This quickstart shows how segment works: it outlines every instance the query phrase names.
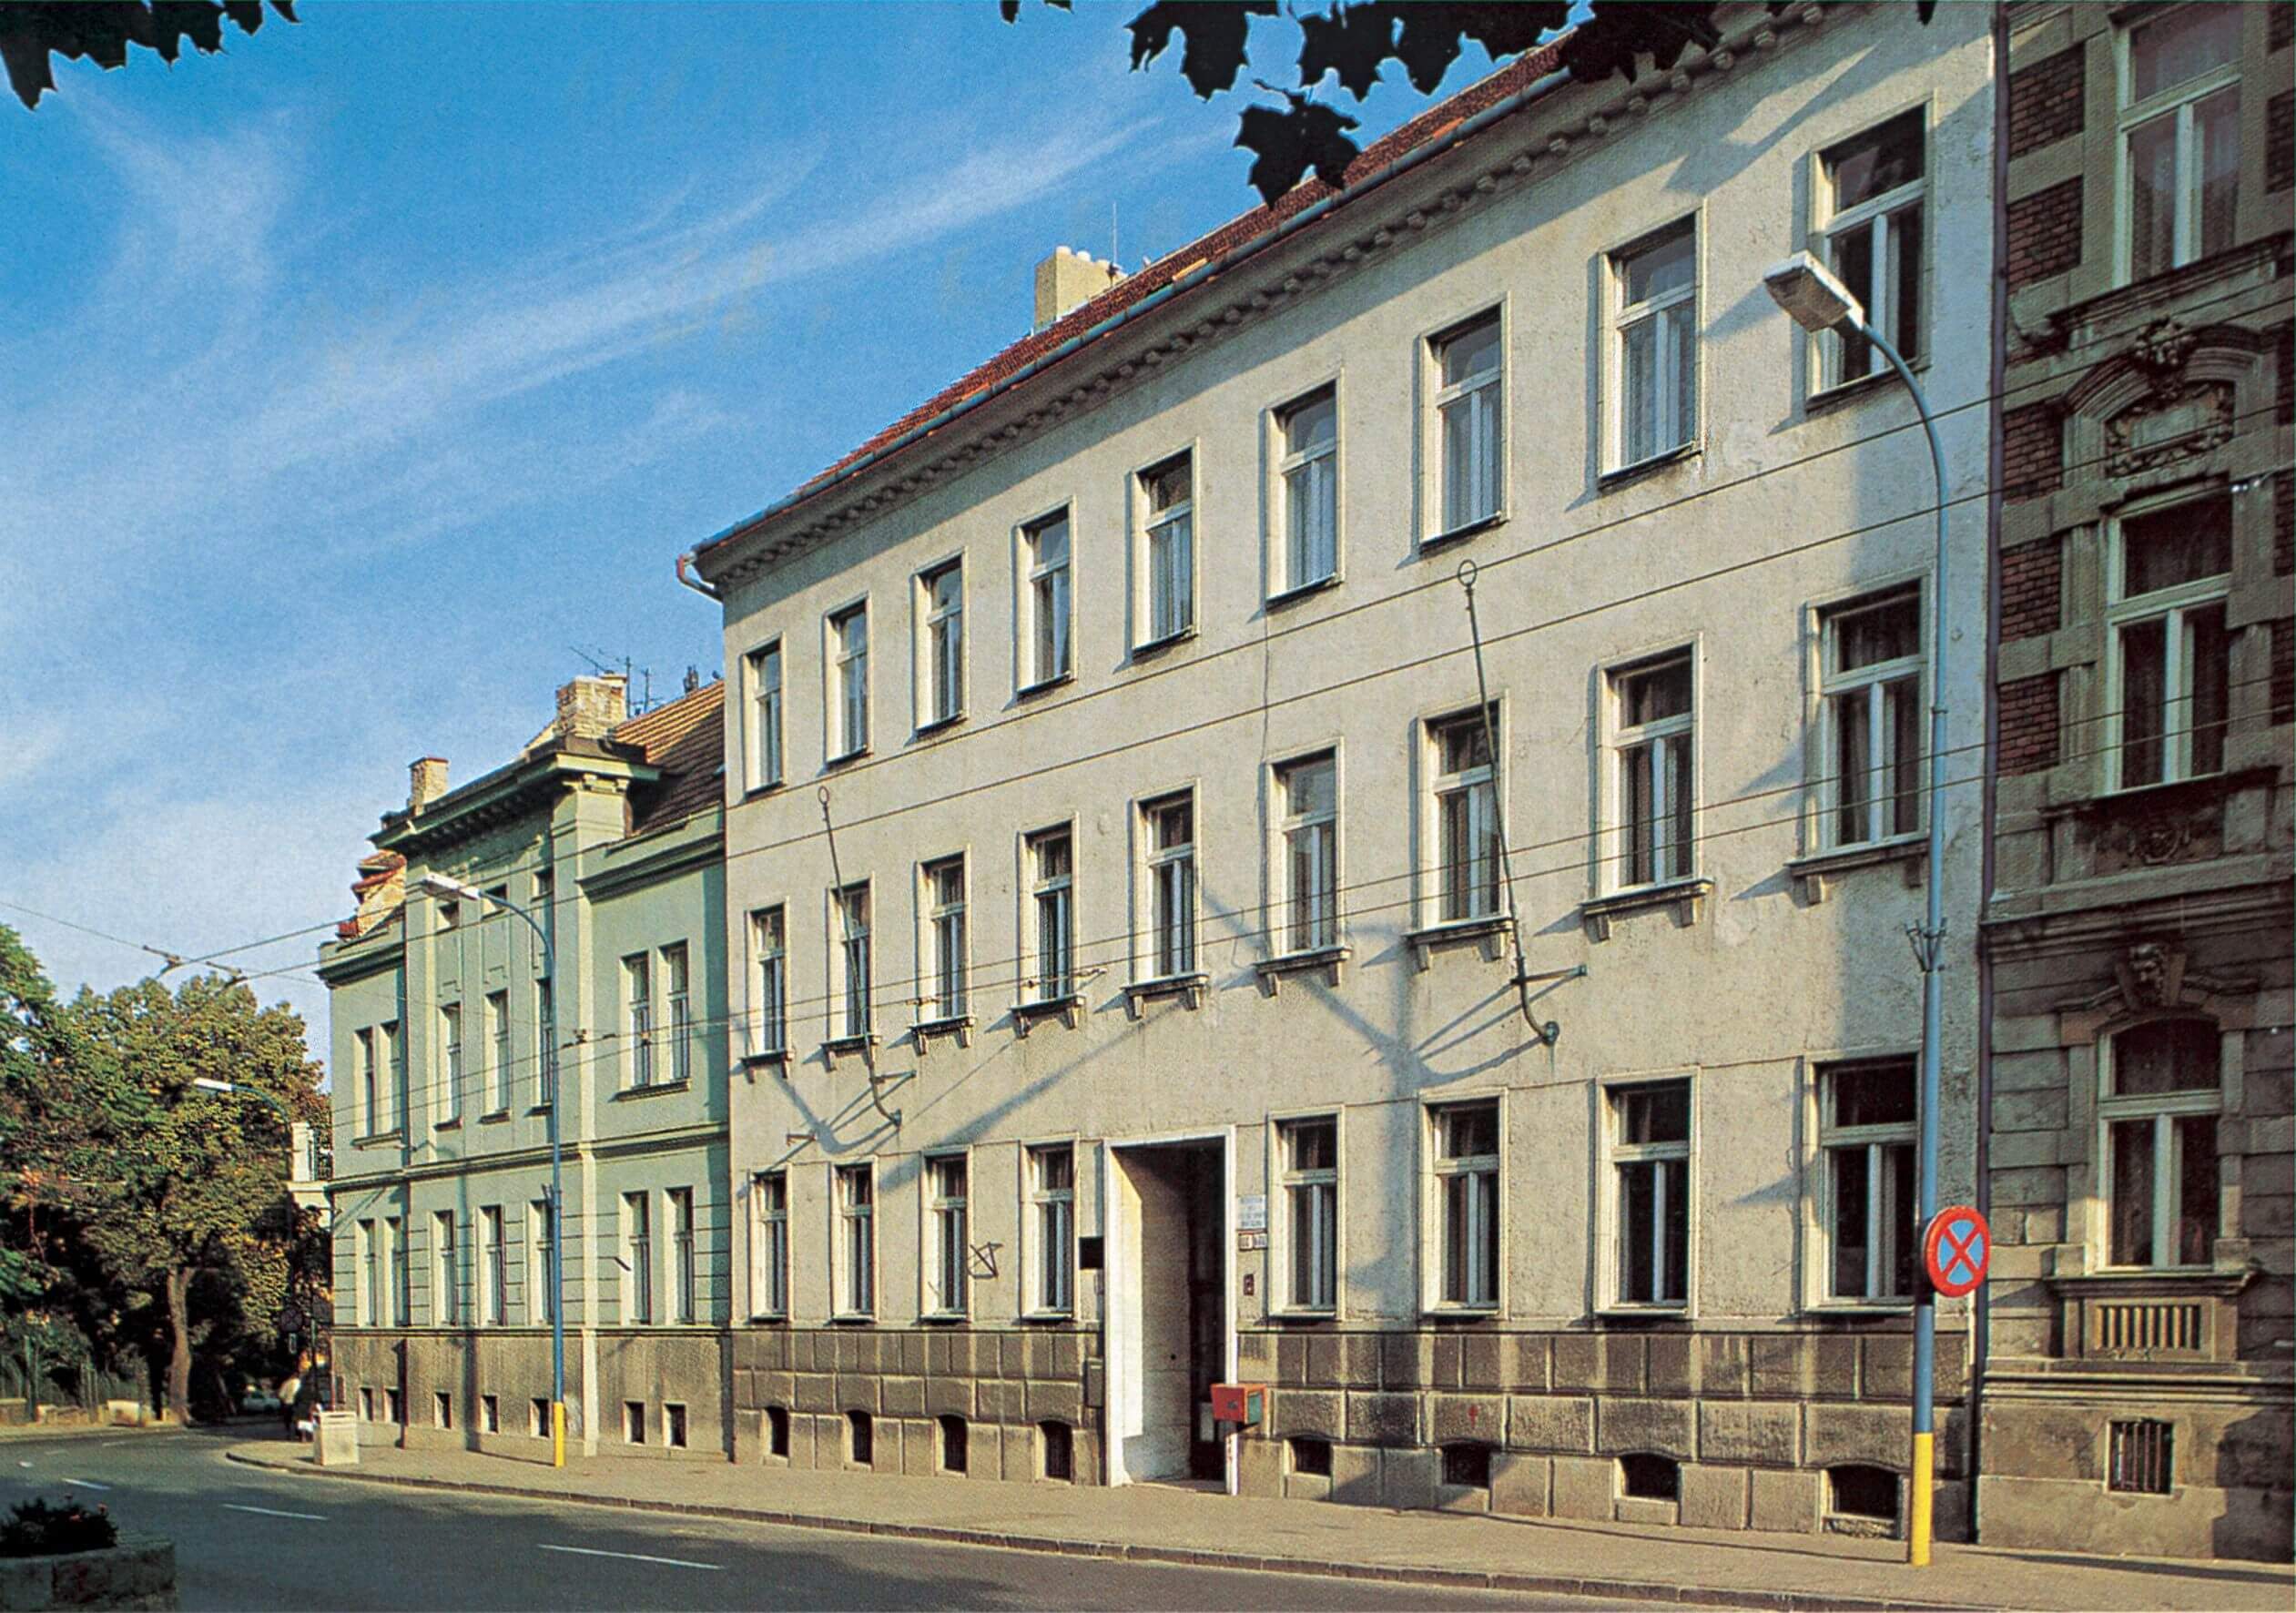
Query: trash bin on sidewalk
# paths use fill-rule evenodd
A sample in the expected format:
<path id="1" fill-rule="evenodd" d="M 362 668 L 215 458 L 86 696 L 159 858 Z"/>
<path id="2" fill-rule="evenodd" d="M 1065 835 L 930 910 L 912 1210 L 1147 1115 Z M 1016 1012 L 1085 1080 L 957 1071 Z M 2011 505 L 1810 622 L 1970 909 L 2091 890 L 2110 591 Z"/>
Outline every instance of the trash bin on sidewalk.
<path id="1" fill-rule="evenodd" d="M 316 1413 L 317 1428 L 314 1442 L 314 1458 L 320 1466 L 358 1465 L 358 1425 L 355 1414 L 349 1410 L 320 1410 Z"/>

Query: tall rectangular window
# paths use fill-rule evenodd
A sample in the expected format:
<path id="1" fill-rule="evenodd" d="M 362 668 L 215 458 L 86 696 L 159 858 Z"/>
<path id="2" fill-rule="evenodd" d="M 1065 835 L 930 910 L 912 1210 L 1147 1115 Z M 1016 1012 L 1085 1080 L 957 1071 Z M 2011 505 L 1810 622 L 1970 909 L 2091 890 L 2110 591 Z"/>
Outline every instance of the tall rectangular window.
<path id="1" fill-rule="evenodd" d="M 356 1312 L 360 1324 L 365 1326 L 380 1325 L 383 1317 L 381 1258 L 377 1222 L 371 1218 L 357 1222 L 356 1235 L 359 1266 Z"/>
<path id="2" fill-rule="evenodd" d="M 1327 386 L 1286 407 L 1278 416 L 1282 451 L 1278 465 L 1282 499 L 1283 553 L 1277 585 L 1282 591 L 1305 588 L 1335 576 L 1337 561 L 1337 422 L 1336 391 Z"/>
<path id="3" fill-rule="evenodd" d="M 919 578 L 921 618 L 921 648 L 919 727 L 922 729 L 950 722 L 962 715 L 964 693 L 963 572 L 961 561 L 953 561 Z"/>
<path id="4" fill-rule="evenodd" d="M 1615 1198 L 1616 1297 L 1622 1304 L 1681 1305 L 1686 1300 L 1690 1224 L 1689 1164 L 1691 1135 L 1689 1081 L 1677 1080 L 1612 1089 L 1609 1095 Z"/>
<path id="5" fill-rule="evenodd" d="M 390 1126 L 402 1132 L 407 1130 L 409 1116 L 409 1088 L 405 1044 L 400 1022 L 385 1021 L 379 1029 L 388 1082 Z"/>
<path id="6" fill-rule="evenodd" d="M 848 1040 L 869 1036 L 872 1028 L 870 898 L 868 882 L 859 882 L 832 892 L 832 906 L 838 928 L 836 952 L 838 969 L 838 1035 Z"/>
<path id="7" fill-rule="evenodd" d="M 441 1051 L 435 1119 L 441 1124 L 454 1122 L 461 1118 L 464 1073 L 462 1009 L 459 1003 L 442 1004 L 439 1012 Z"/>
<path id="8" fill-rule="evenodd" d="M 1478 709 L 1426 725 L 1432 773 L 1431 802 L 1436 858 L 1436 916 L 1443 923 L 1494 918 L 1499 908 L 1499 830 L 1497 809 L 1497 780 L 1490 744 L 1497 715 Z"/>
<path id="9" fill-rule="evenodd" d="M 1030 980 L 1031 995 L 1035 1001 L 1057 1001 L 1074 993 L 1072 843 L 1070 830 L 1063 827 L 1030 836 L 1025 845 L 1034 924 L 1033 969 Z"/>
<path id="10" fill-rule="evenodd" d="M 1337 1267 L 1337 1125 L 1330 1117 L 1282 1122 L 1278 1131 L 1287 1286 L 1284 1296 L 1291 1309 L 1326 1312 L 1336 1307 Z"/>
<path id="11" fill-rule="evenodd" d="M 1479 317 L 1437 339 L 1432 345 L 1438 391 L 1435 399 L 1440 482 L 1440 535 L 1461 530 L 1499 514 L 1503 485 L 1503 370 L 1500 316 L 1495 311 Z"/>
<path id="12" fill-rule="evenodd" d="M 2118 521 L 2114 563 L 2108 568 L 2107 623 L 2110 638 L 2114 786 L 2124 789 L 2218 773 L 2222 770 L 2230 706 L 2231 635 L 2226 624 L 2231 557 L 2230 502 L 2220 494 Z"/>
<path id="13" fill-rule="evenodd" d="M 1618 887 L 1633 888 L 1687 878 L 1694 869 L 1694 824 L 1692 670 L 1690 656 L 1682 654 L 1613 673 L 1610 679 L 1615 705 L 1616 814 L 1619 839 L 1613 864 Z"/>
<path id="14" fill-rule="evenodd" d="M 1143 805 L 1142 813 L 1145 839 L 1145 856 L 1151 933 L 1148 960 L 1153 978 L 1169 978 L 1193 973 L 1195 969 L 1195 907 L 1196 852 L 1192 794 L 1184 793 Z"/>
<path id="15" fill-rule="evenodd" d="M 1613 256 L 1613 466 L 1627 468 L 1689 445 L 1695 436 L 1697 413 L 1697 285 L 1694 223 L 1687 218 Z"/>
<path id="16" fill-rule="evenodd" d="M 1194 579 L 1193 535 L 1194 481 L 1192 454 L 1184 452 L 1138 475 L 1139 492 L 1144 512 L 1146 628 L 1144 642 L 1154 643 L 1173 637 L 1194 627 Z"/>
<path id="17" fill-rule="evenodd" d="M 557 1275 L 555 1269 L 557 1255 L 554 1217 L 549 1199 L 535 1200 L 529 1205 L 529 1231 L 531 1248 L 531 1267 L 527 1283 L 528 1293 L 527 1309 L 531 1322 L 546 1324 L 554 1319 Z"/>
<path id="18" fill-rule="evenodd" d="M 446 1328 L 462 1325 L 460 1263 L 455 1216 L 451 1210 L 433 1213 L 434 1296 L 433 1307 L 436 1324 Z"/>
<path id="19" fill-rule="evenodd" d="M 1282 947 L 1289 952 L 1307 952 L 1337 945 L 1337 806 L 1335 756 L 1326 753 L 1283 766 L 1277 772 L 1282 844 Z"/>
<path id="20" fill-rule="evenodd" d="M 785 908 L 777 906 L 753 912 L 750 926 L 753 986 L 753 1048 L 758 1053 L 778 1053 L 787 1049 L 787 963 Z"/>
<path id="21" fill-rule="evenodd" d="M 623 1311 L 625 1323 L 642 1326 L 654 1323 L 654 1247 L 650 1194 L 641 1190 L 622 1195 L 622 1218 L 624 1283 Z"/>
<path id="22" fill-rule="evenodd" d="M 931 1017 L 944 1020 L 959 1019 L 969 1011 L 967 969 L 968 944 L 965 862 L 961 855 L 926 865 L 921 873 L 930 962 Z"/>
<path id="23" fill-rule="evenodd" d="M 781 645 L 777 642 L 754 651 L 746 659 L 748 685 L 749 715 L 747 752 L 747 789 L 768 788 L 782 782 L 784 745 L 784 691 Z"/>
<path id="24" fill-rule="evenodd" d="M 1026 568 L 1026 685 L 1041 685 L 1069 675 L 1072 670 L 1072 627 L 1071 527 L 1067 510 L 1026 526 L 1022 535 L 1023 558 Z"/>
<path id="25" fill-rule="evenodd" d="M 1029 1149 L 1031 1252 L 1031 1299 L 1036 1312 L 1064 1314 L 1073 1307 L 1074 1158 L 1072 1145 L 1060 1144 Z"/>
<path id="26" fill-rule="evenodd" d="M 354 1063 L 360 1108 L 359 1129 L 361 1135 L 370 1136 L 379 1134 L 384 1126 L 384 1113 L 376 1050 L 377 1030 L 371 1027 L 355 1031 L 353 1040 Z"/>
<path id="27" fill-rule="evenodd" d="M 1501 1243 L 1498 1196 L 1500 1157 L 1498 1104 L 1487 1101 L 1448 1106 L 1432 1111 L 1440 1234 L 1438 1298 L 1444 1305 L 1479 1308 L 1496 1307 Z"/>
<path id="28" fill-rule="evenodd" d="M 536 980 L 534 988 L 536 1038 L 536 1107 L 547 1109 L 554 1101 L 554 1081 L 557 1055 L 553 982 L 547 979 Z"/>
<path id="29" fill-rule="evenodd" d="M 690 995 L 689 953 L 686 943 L 676 943 L 661 949 L 668 1052 L 668 1080 L 684 1084 L 691 1079 L 693 1053 L 694 1022 Z"/>
<path id="30" fill-rule="evenodd" d="M 554 871 L 546 867 L 534 872 L 532 901 L 540 933 L 528 931 L 531 964 L 536 970 L 542 969 L 545 961 L 544 941 L 545 936 L 554 937 L 554 914 L 555 883 Z"/>
<path id="31" fill-rule="evenodd" d="M 760 1172 L 753 1178 L 751 1194 L 751 1306 L 753 1316 L 779 1317 L 787 1314 L 788 1299 L 789 1228 L 787 1177 L 782 1172 Z"/>
<path id="32" fill-rule="evenodd" d="M 1915 1067 L 1909 1058 L 1836 1064 L 1820 1070 L 1823 1221 L 1829 1248 L 1827 1295 L 1837 1300 L 1904 1298 L 1912 1295 L 1919 1237 L 1915 1172 L 1917 1111 Z"/>
<path id="33" fill-rule="evenodd" d="M 2190 1018 L 2149 1020 L 2111 1037 L 2103 1062 L 2107 1086 L 2099 1108 L 2105 1132 L 2106 1265 L 2118 1268 L 2202 1267 L 2210 1263 L 2220 1215 L 2218 1122 L 2222 1101 L 2221 1035 L 2214 1022 Z"/>
<path id="34" fill-rule="evenodd" d="M 1824 785 L 1819 792 L 1824 843 L 1839 848 L 1869 844 L 1918 832 L 1922 827 L 1923 679 L 1920 591 L 1910 587 L 1853 602 L 1823 614 L 1820 624 L 1820 685 Z"/>
<path id="35" fill-rule="evenodd" d="M 841 1233 L 839 1248 L 839 1294 L 841 1314 L 858 1317 L 874 1314 L 874 1167 L 867 1163 L 837 1168 L 837 1189 Z"/>
<path id="36" fill-rule="evenodd" d="M 695 1194 L 691 1188 L 673 1188 L 665 1192 L 673 1242 L 673 1280 L 671 1321 L 688 1324 L 697 1320 L 699 1276 Z"/>
<path id="37" fill-rule="evenodd" d="M 482 1293 L 480 1319 L 485 1325 L 503 1325 L 508 1318 L 507 1255 L 503 1211 L 500 1205 L 489 1205 L 481 1210 L 481 1271 Z"/>
<path id="38" fill-rule="evenodd" d="M 408 1254 L 408 1233 L 404 1219 L 398 1216 L 386 1217 L 388 1273 L 385 1285 L 390 1297 L 392 1324 L 402 1327 L 410 1324 L 411 1280 Z"/>
<path id="39" fill-rule="evenodd" d="M 488 1054 L 486 1110 L 491 1113 L 506 1111 L 509 1108 L 512 1062 L 507 991 L 490 992 L 484 999 Z"/>
<path id="40" fill-rule="evenodd" d="M 931 1158 L 927 1162 L 930 1222 L 930 1310 L 945 1314 L 962 1314 L 967 1310 L 969 1283 L 968 1172 L 966 1157 L 960 1154 Z"/>
<path id="41" fill-rule="evenodd" d="M 1915 108 L 1826 150 L 1820 157 L 1826 216 L 1821 232 L 1824 260 L 1845 289 L 1857 298 L 1870 325 L 1882 332 L 1910 365 L 1922 355 L 1923 209 L 1925 195 L 1925 130 L 1924 112 Z M 1864 334 L 1834 330 L 1819 338 L 1823 387 L 1842 384 L 1884 370 L 1887 363 Z"/>
<path id="42" fill-rule="evenodd" d="M 2243 6 L 2229 3 L 2179 5 L 2128 29 L 2125 38 L 2118 119 L 2121 146 L 2124 264 L 2129 279 L 2138 280 L 2178 268 L 2232 245 L 2240 162 L 2240 61 Z"/>
<path id="43" fill-rule="evenodd" d="M 869 626 L 866 603 L 830 615 L 828 622 L 832 657 L 831 718 L 830 730 L 835 746 L 832 761 L 856 756 L 869 748 Z"/>
<path id="44" fill-rule="evenodd" d="M 655 1053 L 651 959 L 648 954 L 641 952 L 623 959 L 625 1001 L 625 1053 L 628 1084 L 634 1088 L 650 1087 L 655 1078 L 654 1057 Z"/>

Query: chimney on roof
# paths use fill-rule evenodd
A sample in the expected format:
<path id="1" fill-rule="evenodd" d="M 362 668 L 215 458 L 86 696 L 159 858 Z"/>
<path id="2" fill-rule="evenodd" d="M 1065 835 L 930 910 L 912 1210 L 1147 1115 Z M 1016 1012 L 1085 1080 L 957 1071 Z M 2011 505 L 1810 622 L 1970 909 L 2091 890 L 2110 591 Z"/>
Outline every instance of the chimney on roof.
<path id="1" fill-rule="evenodd" d="M 448 793 L 448 762 L 443 758 L 426 756 L 410 764 L 409 813 L 419 813 L 426 805 Z"/>
<path id="2" fill-rule="evenodd" d="M 621 674 L 576 677 L 557 690 L 554 732 L 558 739 L 600 739 L 626 718 L 627 678 Z"/>
<path id="3" fill-rule="evenodd" d="M 1036 266 L 1034 276 L 1034 330 L 1041 330 L 1125 277 L 1114 262 L 1102 262 L 1063 245 Z"/>

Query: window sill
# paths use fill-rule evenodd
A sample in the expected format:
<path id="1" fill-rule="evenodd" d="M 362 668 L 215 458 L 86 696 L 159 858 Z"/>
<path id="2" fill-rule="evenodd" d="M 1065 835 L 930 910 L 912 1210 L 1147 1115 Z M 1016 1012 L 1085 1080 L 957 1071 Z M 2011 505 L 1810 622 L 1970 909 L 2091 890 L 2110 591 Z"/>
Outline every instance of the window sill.
<path id="1" fill-rule="evenodd" d="M 1421 539 L 1417 548 L 1418 554 L 1424 557 L 1503 525 L 1509 517 L 1502 511 Z"/>
<path id="2" fill-rule="evenodd" d="M 2052 1290 L 2070 1295 L 2128 1296 L 2150 1291 L 2183 1293 L 2239 1294 L 2255 1279 L 2256 1268 L 2245 1263 L 2231 1269 L 2205 1266 L 2137 1268 L 2110 1268 L 2092 1273 L 2055 1275 L 2042 1279 Z"/>
<path id="3" fill-rule="evenodd" d="M 526 1112 L 530 1117 L 546 1115 L 550 1113 L 553 1106 L 550 1102 L 544 1101 L 533 1105 Z"/>
<path id="4" fill-rule="evenodd" d="M 1017 1320 L 1024 1325 L 1053 1325 L 1072 1324 L 1074 1319 L 1074 1312 L 1071 1309 L 1058 1310 L 1035 1310 L 1025 1313 Z"/>
<path id="5" fill-rule="evenodd" d="M 1081 992 L 1072 992 L 1060 997 L 1012 1004 L 1011 1009 L 1016 1034 L 1025 1038 L 1040 1020 L 1059 1017 L 1071 1030 L 1078 1028 L 1083 1006 L 1083 998 Z"/>
<path id="6" fill-rule="evenodd" d="M 870 755 L 870 747 L 864 746 L 856 749 L 828 757 L 823 764 L 826 769 L 840 768 L 866 758 Z"/>
<path id="7" fill-rule="evenodd" d="M 488 1111 L 479 1116 L 478 1124 L 488 1125 L 506 1122 L 512 1119 L 512 1111 L 505 1108 Z"/>
<path id="8" fill-rule="evenodd" d="M 1699 922 L 1714 883 L 1711 877 L 1699 876 L 1624 891 L 1583 902 L 1580 910 L 1582 922 L 1593 942 L 1608 941 L 1614 919 L 1627 914 L 1668 907 L 1673 908 L 1677 928 L 1691 928 Z"/>
<path id="9" fill-rule="evenodd" d="M 1257 962 L 1255 968 L 1265 993 L 1271 999 L 1279 995 L 1283 980 L 1288 976 L 1320 972 L 1328 986 L 1336 989 L 1340 983 L 1343 966 L 1351 955 L 1350 949 L 1344 946 L 1332 946 L 1311 950 L 1284 954 Z"/>
<path id="10" fill-rule="evenodd" d="M 942 1310 L 921 1313 L 916 1319 L 920 1326 L 935 1327 L 945 1327 L 965 1324 L 970 1320 L 969 1313 L 964 1311 Z"/>
<path id="11" fill-rule="evenodd" d="M 749 1052 L 741 1056 L 739 1062 L 745 1070 L 770 1065 L 786 1071 L 790 1060 L 789 1050 L 785 1047 L 776 1049 Z"/>
<path id="12" fill-rule="evenodd" d="M 1910 1296 L 1864 1300 L 1834 1299 L 1804 1306 L 1801 1314 L 1813 1320 L 1839 1322 L 1863 1320 L 1885 1321 L 1910 1317 L 1915 1310 L 1915 1302 Z"/>
<path id="13" fill-rule="evenodd" d="M 1146 1003 L 1167 998 L 1180 998 L 1190 1011 L 1200 1008 L 1209 979 L 1208 973 L 1198 972 L 1158 978 L 1130 983 L 1123 988 L 1129 1015 L 1136 1020 L 1142 1018 Z"/>
<path id="14" fill-rule="evenodd" d="M 861 1034 L 828 1039 L 821 1044 L 824 1054 L 832 1059 L 841 1054 L 871 1052 L 878 1044 L 878 1039 L 874 1031 Z"/>
<path id="15" fill-rule="evenodd" d="M 966 714 L 960 711 L 948 716 L 936 719 L 915 727 L 912 734 L 912 742 L 922 740 L 937 735 L 960 725 L 965 720 Z"/>
<path id="16" fill-rule="evenodd" d="M 1271 1324 L 1288 1326 L 1328 1325 L 1337 1323 L 1338 1314 L 1336 1307 L 1325 1308 L 1294 1308 L 1269 1312 L 1265 1319 Z"/>
<path id="17" fill-rule="evenodd" d="M 1805 415 L 1815 415 L 1858 401 L 1880 392 L 1887 392 L 1898 379 L 1895 369 L 1885 361 L 1882 368 L 1858 378 L 1829 384 L 1811 392 L 1805 401 Z M 1917 354 L 1907 361 L 1908 368 L 1918 374 L 1928 370 L 1927 354 Z"/>
<path id="18" fill-rule="evenodd" d="M 1267 609 L 1277 610 L 1337 587 L 1342 580 L 1338 573 L 1335 573 L 1314 581 L 1291 586 L 1269 595 L 1264 602 Z"/>
<path id="19" fill-rule="evenodd" d="M 1597 488 L 1599 492 L 1612 492 L 1698 457 L 1702 451 L 1702 443 L 1694 440 L 1637 462 L 1601 472 L 1598 478 Z"/>
<path id="20" fill-rule="evenodd" d="M 1131 658 L 1135 661 L 1157 656 L 1197 637 L 1197 629 L 1192 625 L 1177 632 L 1133 644 L 1130 653 Z"/>
<path id="21" fill-rule="evenodd" d="M 837 1314 L 828 1319 L 830 1325 L 857 1327 L 876 1325 L 878 1320 L 873 1314 Z"/>
<path id="22" fill-rule="evenodd" d="M 1436 951 L 1470 943 L 1479 943 L 1488 961 L 1498 961 L 1502 955 L 1501 942 L 1514 930 L 1511 917 L 1502 914 L 1486 918 L 1451 921 L 1408 931 L 1404 939 L 1412 949 L 1418 972 L 1426 972 L 1432 965 L 1432 957 Z"/>
<path id="23" fill-rule="evenodd" d="M 460 1115 L 434 1121 L 432 1127 L 433 1131 L 458 1130 L 462 1128 L 462 1122 Z"/>
<path id="24" fill-rule="evenodd" d="M 741 803 L 746 803 L 764 798 L 782 792 L 786 786 L 784 781 L 777 780 L 747 788 L 740 797 Z"/>
<path id="25" fill-rule="evenodd" d="M 790 1319 L 787 1313 L 757 1313 L 748 1318 L 748 1324 L 755 1326 L 783 1326 L 787 1324 Z"/>
<path id="26" fill-rule="evenodd" d="M 1905 885 L 1909 888 L 1920 888 L 1925 877 L 1927 840 L 1925 835 L 1843 847 L 1790 860 L 1785 870 L 1798 884 L 1803 901 L 1813 906 L 1824 900 L 1829 885 L 1857 870 L 1893 864 L 1899 864 Z"/>
<path id="27" fill-rule="evenodd" d="M 625 1087 L 614 1093 L 609 1101 L 616 1102 L 638 1100 L 666 1094 L 682 1093 L 691 1091 L 690 1080 L 652 1082 L 643 1086 Z"/>
<path id="28" fill-rule="evenodd" d="M 1660 1303 L 1615 1302 L 1597 1309 L 1596 1315 L 1599 1320 L 1628 1324 L 1686 1320 L 1690 1314 L 1687 1301 Z"/>
<path id="29" fill-rule="evenodd" d="M 351 1144 L 352 1148 L 366 1148 L 403 1142 L 404 1137 L 401 1130 L 394 1129 L 387 1131 L 372 1133 L 353 1139 Z"/>
<path id="30" fill-rule="evenodd" d="M 1423 1307 L 1421 1314 L 1424 1319 L 1436 1323 L 1495 1321 L 1500 1317 L 1501 1308 L 1496 1302 L 1485 1304 L 1440 1304 Z"/>
<path id="31" fill-rule="evenodd" d="M 1072 685 L 1075 681 L 1075 675 L 1072 670 L 1017 687 L 1014 694 L 1017 699 L 1027 700 L 1046 695 L 1060 688 Z"/>
<path id="32" fill-rule="evenodd" d="M 910 1033 L 919 1055 L 929 1051 L 932 1039 L 939 1037 L 953 1038 L 960 1049 L 971 1046 L 974 1018 L 970 1012 L 959 1015 L 944 1017 L 917 1022 L 911 1028 Z"/>

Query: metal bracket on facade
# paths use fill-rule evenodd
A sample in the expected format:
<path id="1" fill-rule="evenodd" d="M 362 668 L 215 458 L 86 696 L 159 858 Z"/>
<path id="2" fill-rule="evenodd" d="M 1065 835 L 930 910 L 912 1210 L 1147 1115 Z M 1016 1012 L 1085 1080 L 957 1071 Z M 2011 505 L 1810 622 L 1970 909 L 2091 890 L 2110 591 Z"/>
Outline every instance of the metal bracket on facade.
<path id="1" fill-rule="evenodd" d="M 970 1260 L 970 1274 L 975 1280 L 992 1281 L 999 1276 L 997 1253 L 1001 1246 L 1001 1243 L 992 1242 L 985 1243 L 969 1246 Z"/>
<path id="2" fill-rule="evenodd" d="M 901 1124 L 901 1111 L 886 1108 L 880 1094 L 880 1087 L 898 1084 L 914 1078 L 914 1070 L 886 1074 L 873 1071 L 868 1079 L 867 1091 L 869 1101 L 892 1128 L 899 1130 Z"/>

